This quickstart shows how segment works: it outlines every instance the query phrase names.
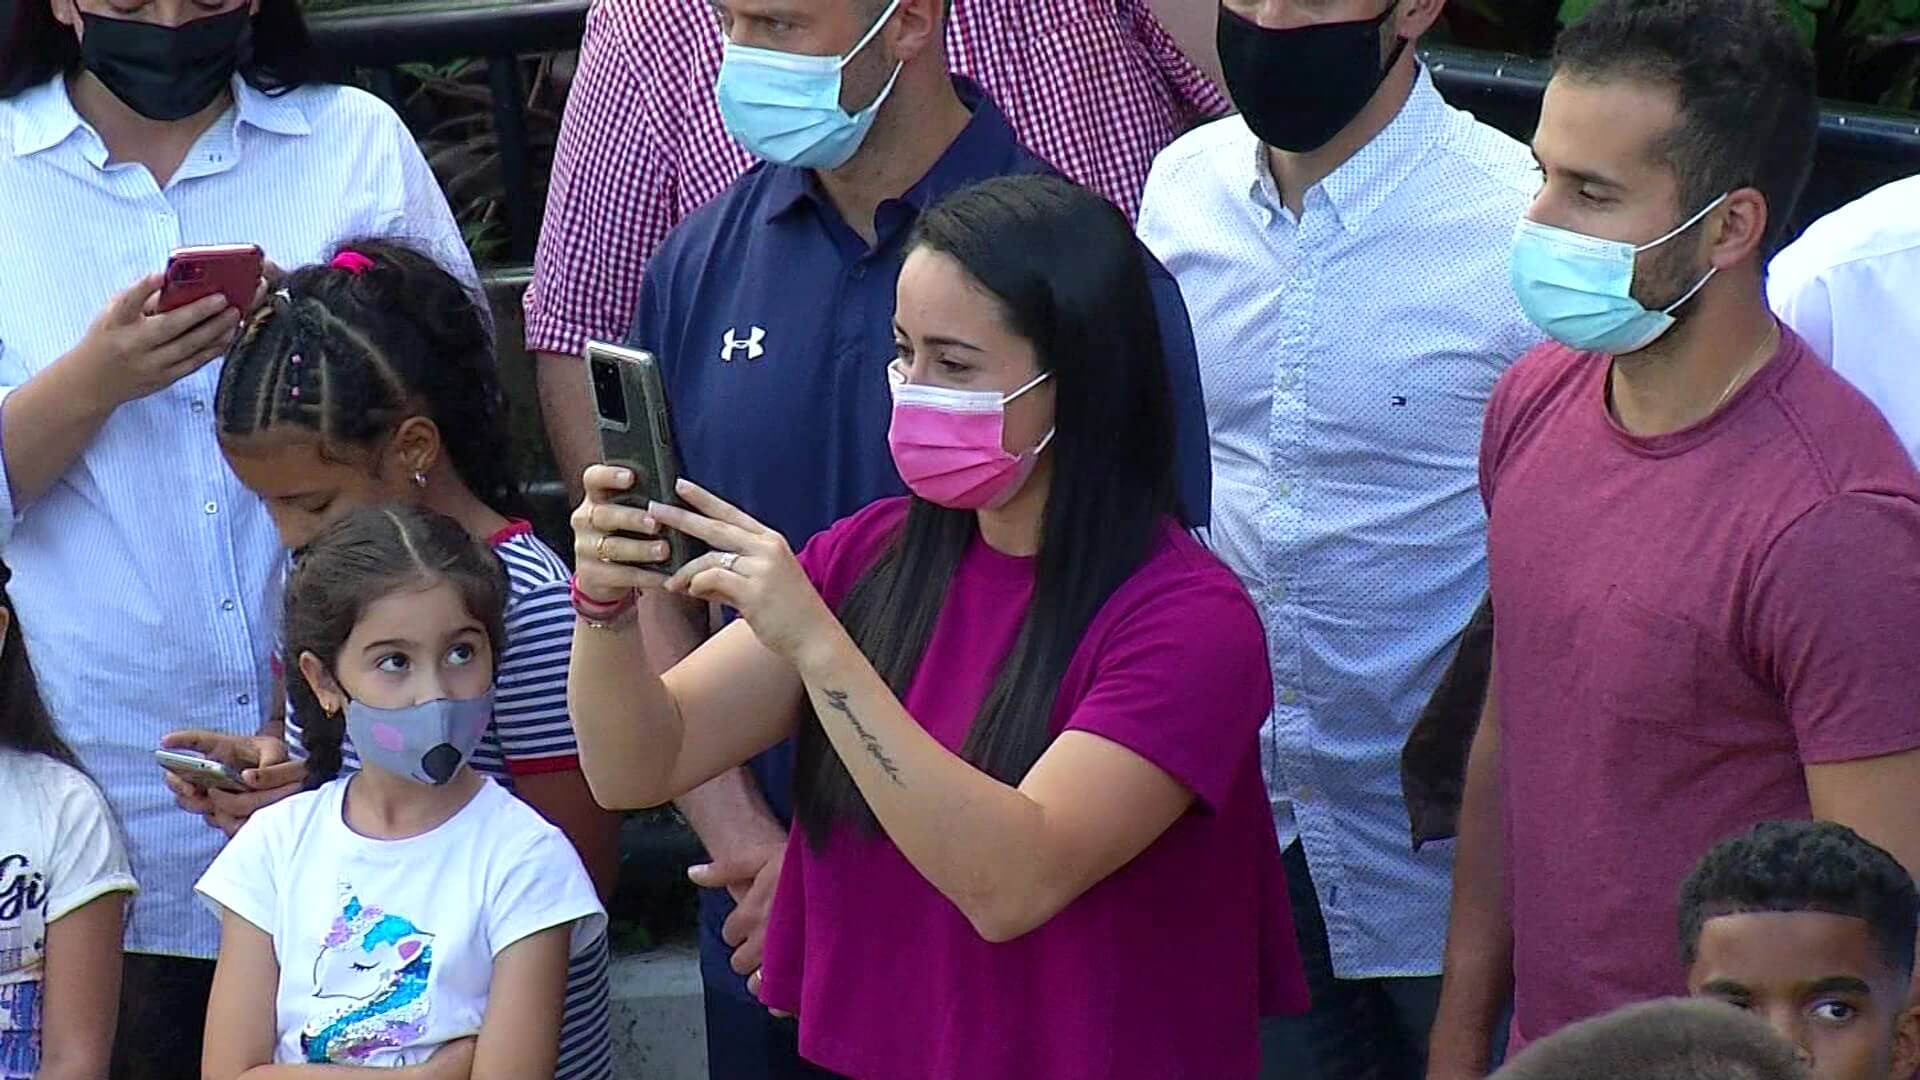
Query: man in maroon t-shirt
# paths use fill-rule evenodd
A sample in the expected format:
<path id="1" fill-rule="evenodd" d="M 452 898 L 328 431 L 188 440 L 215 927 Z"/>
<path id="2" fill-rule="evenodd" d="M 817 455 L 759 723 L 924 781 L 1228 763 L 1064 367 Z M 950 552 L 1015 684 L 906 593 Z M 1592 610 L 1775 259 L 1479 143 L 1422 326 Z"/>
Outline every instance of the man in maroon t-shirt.
<path id="1" fill-rule="evenodd" d="M 1809 169 L 1817 115 L 1811 58 L 1772 0 L 1604 0 L 1561 38 L 1534 145 L 1546 182 L 1515 237 L 1511 273 L 1522 307 L 1555 341 L 1522 359 L 1499 383 L 1489 408 L 1481 456 L 1496 634 L 1492 698 L 1473 749 L 1461 818 L 1446 977 L 1429 1078 L 1482 1076 L 1487 1035 L 1512 985 L 1516 1046 L 1631 1001 L 1685 991 L 1672 940 L 1677 883 L 1713 843 L 1770 817 L 1836 819 L 1920 868 L 1920 479 L 1881 414 L 1769 315 L 1761 275 Z"/>

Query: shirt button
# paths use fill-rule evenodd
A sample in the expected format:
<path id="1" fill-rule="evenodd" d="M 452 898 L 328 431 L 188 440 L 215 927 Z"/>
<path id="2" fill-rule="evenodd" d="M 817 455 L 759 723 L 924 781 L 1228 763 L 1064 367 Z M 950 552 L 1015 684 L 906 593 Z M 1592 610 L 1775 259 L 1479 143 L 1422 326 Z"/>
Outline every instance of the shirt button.
<path id="1" fill-rule="evenodd" d="M 1295 801 L 1300 802 L 1310 802 L 1314 796 L 1314 790 L 1309 786 L 1303 786 L 1296 794 Z"/>
<path id="2" fill-rule="evenodd" d="M 1289 371 L 1282 374 L 1280 380 L 1280 385 L 1283 390 L 1291 391 L 1297 385 L 1297 375 L 1293 372 Z"/>
<path id="3" fill-rule="evenodd" d="M 1275 489 L 1277 496 L 1283 499 L 1290 497 L 1291 491 L 1291 483 L 1283 480 L 1278 482 Z"/>
<path id="4" fill-rule="evenodd" d="M 204 504 L 203 509 L 204 513 L 210 515 L 216 514 L 218 510 L 217 503 L 213 501 L 209 501 Z"/>
<path id="5" fill-rule="evenodd" d="M 233 611 L 236 607 L 235 601 L 229 598 L 222 601 L 221 606 L 222 610 L 227 611 Z"/>
<path id="6" fill-rule="evenodd" d="M 1296 704 L 1298 700 L 1298 696 L 1297 692 L 1291 689 L 1287 689 L 1281 695 L 1281 702 L 1286 705 L 1290 706 Z"/>
<path id="7" fill-rule="evenodd" d="M 250 704 L 252 695 L 243 693 L 243 694 L 237 696 L 236 703 L 243 706 Z"/>

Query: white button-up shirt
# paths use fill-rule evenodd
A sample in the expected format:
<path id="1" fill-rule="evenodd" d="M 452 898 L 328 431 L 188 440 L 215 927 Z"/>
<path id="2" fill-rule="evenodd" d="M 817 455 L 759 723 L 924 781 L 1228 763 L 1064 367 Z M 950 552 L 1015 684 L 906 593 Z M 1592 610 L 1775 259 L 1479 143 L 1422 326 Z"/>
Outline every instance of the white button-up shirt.
<path id="1" fill-rule="evenodd" d="M 1920 175 L 1892 182 L 1820 219 L 1770 262 L 1768 285 L 1769 298 L 1776 313 L 1820 355 L 1880 408 L 1911 455 L 1920 463 Z"/>
<path id="2" fill-rule="evenodd" d="M 0 460 L 0 552 L 15 572 L 10 586 L 46 700 L 57 722 L 106 792 L 125 829 L 141 890 L 130 915 L 127 942 L 132 951 L 210 957 L 217 951 L 217 924 L 192 895 L 192 885 L 222 844 L 221 834 L 174 806 L 151 753 L 164 733 L 185 727 L 252 733 L 267 709 L 281 547 L 265 508 L 228 470 L 218 445 L 212 408 L 218 364 L 118 409 L 54 487 L 28 505 L 15 505 Z M 109 164 L 106 144 L 73 108 L 61 79 L 0 102 L 0 235 L 7 238 L 8 257 L 0 260 L 0 401 L 76 345 L 112 295 L 163 266 L 174 247 L 252 242 L 287 269 L 320 259 L 339 241 L 366 233 L 413 237 L 471 281 L 474 271 L 441 191 L 405 126 L 381 101 L 353 88 L 317 85 L 270 97 L 234 80 L 235 105 L 201 137 L 164 189 L 142 165 Z"/>
<path id="3" fill-rule="evenodd" d="M 1263 762 L 1283 844 L 1301 838 L 1323 906 L 1335 974 L 1344 978 L 1429 976 L 1439 973 L 1450 887 L 1451 843 L 1412 849 L 1398 763 L 1405 736 L 1444 671 L 1451 642 L 1485 591 L 1484 517 L 1477 490 L 1477 452 L 1484 408 L 1497 377 L 1541 336 L 1525 319 L 1508 285 L 1508 241 L 1539 184 L 1526 147 L 1445 104 L 1423 68 L 1407 103 L 1389 128 L 1305 195 L 1298 219 L 1282 203 L 1260 142 L 1236 116 L 1186 135 L 1160 156 L 1147 186 L 1139 232 L 1177 278 L 1192 314 L 1214 451 L 1213 538 L 1220 556 L 1238 571 L 1264 617 L 1275 686 L 1275 707 L 1263 733 Z"/>

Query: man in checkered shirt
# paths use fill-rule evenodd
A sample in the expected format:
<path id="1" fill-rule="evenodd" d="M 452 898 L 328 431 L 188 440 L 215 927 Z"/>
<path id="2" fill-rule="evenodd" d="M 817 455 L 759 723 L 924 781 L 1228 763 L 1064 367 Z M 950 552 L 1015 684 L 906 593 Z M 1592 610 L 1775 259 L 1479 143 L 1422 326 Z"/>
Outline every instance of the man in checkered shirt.
<path id="1" fill-rule="evenodd" d="M 685 470 L 800 543 L 839 517 L 900 488 L 885 443 L 894 276 L 916 212 L 973 179 L 1057 166 L 1132 212 L 1154 153 L 1195 120 L 1225 110 L 1221 92 L 1185 58 L 1142 0 L 959 0 L 947 14 L 940 0 L 722 0 L 603 0 L 593 13 L 560 147 L 534 287 L 527 299 L 529 348 L 541 354 L 542 395 L 555 452 L 570 483 L 599 455 L 577 352 L 586 337 L 627 341 L 659 355 Z M 751 971 L 785 843 L 790 755 L 783 748 L 694 792 L 680 804 L 714 858 L 701 911 L 711 1076 L 720 1079 L 818 1075 L 796 1055 L 792 1024 L 770 1020 L 729 967 Z M 764 163 L 735 183 L 752 162 L 724 128 L 714 90 L 724 47 L 713 9 L 738 47 L 844 59 L 842 108 L 857 115 L 891 85 L 861 148 L 843 167 L 818 170 Z M 1209 506 L 1206 430 L 1189 326 L 1173 279 L 1153 264 L 1179 439 L 1177 467 L 1188 508 L 1203 518 Z M 644 604 L 650 657 L 665 665 L 698 644 L 699 633 L 653 598 Z"/>
<path id="2" fill-rule="evenodd" d="M 743 174 L 754 161 L 724 129 L 714 91 L 724 44 L 710 0 L 599 0 L 591 10 L 558 144 L 533 281 L 525 297 L 526 347 L 539 357 L 539 386 L 544 418 L 561 475 L 577 500 L 581 471 L 599 457 L 579 356 L 587 339 L 617 340 L 630 328 L 647 262 L 672 228 Z M 1135 216 L 1153 156 L 1191 126 L 1231 111 L 1225 92 L 1194 61 L 1212 63 L 1212 0 L 952 0 L 945 39 L 951 70 L 974 79 L 1005 113 L 1024 147 Z"/>

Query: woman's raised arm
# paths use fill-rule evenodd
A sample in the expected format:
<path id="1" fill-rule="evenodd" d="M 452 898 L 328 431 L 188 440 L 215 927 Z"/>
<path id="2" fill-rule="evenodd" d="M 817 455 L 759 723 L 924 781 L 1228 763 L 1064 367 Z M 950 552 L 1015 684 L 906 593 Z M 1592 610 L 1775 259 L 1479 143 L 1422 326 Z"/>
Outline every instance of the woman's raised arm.
<path id="1" fill-rule="evenodd" d="M 744 625 L 731 626 L 714 636 L 662 677 L 655 675 L 631 607 L 601 624 L 582 617 L 573 638 L 567 697 L 587 781 L 601 805 L 614 810 L 662 805 L 790 736 L 803 689 L 791 665 L 761 644 Z M 613 534 L 657 537 L 660 528 L 648 513 L 609 501 L 633 482 L 627 470 L 593 465 L 584 474 L 586 496 L 574 515 L 578 591 L 591 603 L 616 604 L 635 590 L 658 590 L 667 577 L 636 565 L 665 558 L 665 542 Z"/>

